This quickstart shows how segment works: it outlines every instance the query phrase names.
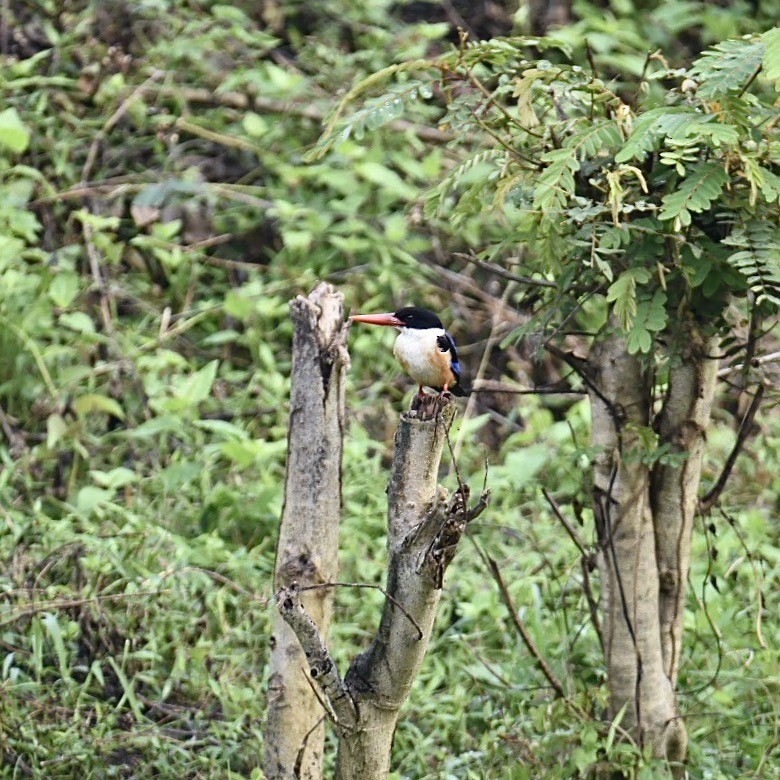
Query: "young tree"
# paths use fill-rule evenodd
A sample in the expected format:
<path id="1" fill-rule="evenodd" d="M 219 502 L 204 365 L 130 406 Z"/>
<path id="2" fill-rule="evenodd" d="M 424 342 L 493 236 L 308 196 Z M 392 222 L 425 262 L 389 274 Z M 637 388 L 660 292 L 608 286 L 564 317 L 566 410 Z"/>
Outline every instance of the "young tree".
<path id="1" fill-rule="evenodd" d="M 455 410 L 454 401 L 430 396 L 422 402 L 417 396 L 409 412 L 401 416 L 388 489 L 388 567 L 386 599 L 378 631 L 368 650 L 356 656 L 343 680 L 328 650 L 328 637 L 337 572 L 338 530 L 341 511 L 341 460 L 344 432 L 344 374 L 349 363 L 342 295 L 323 283 L 307 299 L 300 296 L 290 303 L 294 322 L 291 403 L 284 505 L 276 554 L 277 613 L 272 640 L 268 717 L 265 732 L 264 774 L 270 779 L 320 778 L 323 770 L 323 726 L 326 715 L 331 717 L 339 738 L 337 773 L 338 780 L 380 780 L 388 775 L 395 724 L 424 658 L 431 635 L 445 573 L 467 524 L 486 508 L 487 493 L 472 508 L 467 486 L 460 486 L 451 497 L 438 484 L 439 465 Z"/>
<path id="2" fill-rule="evenodd" d="M 551 39 L 500 39 L 471 44 L 437 58 L 395 65 L 365 81 L 343 98 L 314 154 L 322 154 L 343 139 L 394 119 L 409 105 L 435 96 L 442 108 L 439 124 L 473 149 L 428 196 L 425 212 L 431 221 L 444 216 L 453 228 L 478 218 L 493 227 L 476 259 L 499 266 L 513 256 L 527 291 L 519 303 L 535 315 L 514 337 L 535 332 L 544 346 L 574 369 L 591 398 L 593 451 L 591 495 L 599 555 L 600 597 L 611 715 L 651 754 L 679 766 L 686 756 L 687 736 L 676 698 L 686 586 L 702 462 L 720 359 L 743 360 L 746 380 L 762 324 L 780 305 L 780 240 L 778 218 L 780 148 L 775 88 L 780 75 L 780 29 L 726 42 L 707 52 L 687 70 L 670 70 L 660 53 L 648 56 L 641 79 L 634 85 L 603 81 L 595 68 L 569 64 Z M 389 80 L 394 81 L 384 95 L 370 99 L 351 117 L 343 119 L 344 108 L 360 94 Z M 739 317 L 749 321 L 748 335 L 741 343 L 733 341 L 732 326 Z M 576 330 L 580 345 L 573 349 L 562 338 Z M 532 60 L 529 49 L 547 57 Z"/>
<path id="3" fill-rule="evenodd" d="M 438 471 L 448 431 L 456 409 L 452 400 L 437 402 L 416 405 L 400 418 L 388 491 L 388 569 L 384 608 L 376 635 L 367 650 L 354 658 L 343 680 L 323 638 L 301 603 L 297 584 L 277 592 L 278 610 L 298 637 L 308 662 L 310 676 L 319 686 L 339 740 L 336 776 L 339 780 L 382 780 L 388 776 L 393 738 L 399 714 L 424 659 L 433 628 L 445 572 L 453 558 L 464 529 L 486 506 L 487 494 L 470 507 L 468 488 L 463 485 L 450 496 L 438 483 Z"/>

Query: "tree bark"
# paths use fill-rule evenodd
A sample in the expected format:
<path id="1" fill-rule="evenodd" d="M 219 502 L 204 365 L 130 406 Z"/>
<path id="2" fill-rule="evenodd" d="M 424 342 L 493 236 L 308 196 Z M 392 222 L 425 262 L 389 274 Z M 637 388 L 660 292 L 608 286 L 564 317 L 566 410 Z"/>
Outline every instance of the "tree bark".
<path id="1" fill-rule="evenodd" d="M 339 737 L 336 777 L 340 780 L 380 780 L 388 776 L 392 743 L 399 711 L 407 697 L 424 657 L 431 635 L 445 571 L 452 558 L 466 525 L 485 508 L 487 494 L 471 509 L 468 504 L 468 489 L 462 486 L 449 499 L 445 490 L 436 484 L 447 429 L 455 411 L 454 403 L 434 401 L 403 415 L 395 439 L 395 450 L 388 494 L 388 572 L 385 604 L 379 628 L 368 650 L 355 658 L 342 682 L 331 658 L 322 660 L 322 641 L 307 634 L 307 621 L 296 612 L 295 590 L 283 589 L 277 596 L 280 612 L 295 629 L 310 663 L 311 676 L 318 682 L 332 714 Z"/>
<path id="2" fill-rule="evenodd" d="M 290 310 L 294 325 L 290 414 L 284 503 L 276 552 L 275 586 L 280 589 L 295 582 L 303 586 L 336 581 L 338 566 L 338 531 L 341 512 L 341 475 L 345 406 L 344 383 L 349 360 L 346 343 L 348 328 L 344 321 L 343 297 L 329 285 L 321 284 L 306 298 L 300 296 L 291 302 Z M 324 736 L 323 711 L 305 676 L 306 661 L 295 634 L 277 612 L 271 642 L 268 715 L 265 730 L 264 773 L 269 780 L 286 780 L 295 777 L 317 780 L 321 779 Z M 323 638 L 328 636 L 334 594 L 330 588 L 307 591 L 302 598 L 304 607 Z"/>
<path id="3" fill-rule="evenodd" d="M 449 404 L 441 413 L 429 421 L 403 414 L 395 439 L 395 451 L 388 493 L 388 561 L 387 591 L 409 614 L 403 614 L 390 599 L 386 600 L 379 628 L 370 648 L 353 660 L 345 679 L 360 714 L 358 723 L 341 734 L 337 763 L 337 777 L 341 780 L 371 780 L 388 777 L 393 736 L 399 711 L 409 692 L 426 652 L 439 602 L 441 585 L 429 554 L 435 536 L 446 520 L 446 494 L 437 487 L 438 470 L 448 427 L 455 407 Z"/>
<path id="4" fill-rule="evenodd" d="M 664 671 L 674 686 L 678 676 L 681 650 L 686 586 L 690 564 L 692 533 L 698 498 L 702 462 L 717 378 L 718 360 L 712 357 L 718 353 L 718 340 L 706 336 L 696 323 L 690 322 L 682 330 L 683 350 L 670 369 L 668 390 L 659 419 L 659 445 L 669 444 L 672 456 L 685 454 L 683 461 L 658 462 L 653 469 L 651 495 L 660 583 L 659 604 Z"/>
<path id="5" fill-rule="evenodd" d="M 686 735 L 679 717 L 673 685 L 665 671 L 660 635 L 658 567 L 649 489 L 649 468 L 640 456 L 647 450 L 641 434 L 648 431 L 650 408 L 650 382 L 639 358 L 628 353 L 624 338 L 614 330 L 595 344 L 588 360 L 592 414 L 592 443 L 601 449 L 594 462 L 594 510 L 602 554 L 599 558 L 602 588 L 603 630 L 612 719 L 624 710 L 621 726 L 629 731 L 642 747 L 650 746 L 654 756 L 678 762 L 685 757 Z"/>

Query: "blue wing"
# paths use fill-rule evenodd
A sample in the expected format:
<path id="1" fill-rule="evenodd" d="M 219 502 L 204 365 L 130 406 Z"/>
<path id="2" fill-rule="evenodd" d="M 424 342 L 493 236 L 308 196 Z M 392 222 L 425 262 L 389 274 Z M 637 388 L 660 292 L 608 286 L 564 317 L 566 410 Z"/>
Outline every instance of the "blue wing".
<path id="1" fill-rule="evenodd" d="M 449 333 L 445 331 L 445 333 L 437 338 L 437 345 L 442 352 L 449 352 L 451 359 L 451 367 L 452 371 L 455 376 L 457 381 L 460 382 L 461 370 L 456 347 L 453 337 Z"/>

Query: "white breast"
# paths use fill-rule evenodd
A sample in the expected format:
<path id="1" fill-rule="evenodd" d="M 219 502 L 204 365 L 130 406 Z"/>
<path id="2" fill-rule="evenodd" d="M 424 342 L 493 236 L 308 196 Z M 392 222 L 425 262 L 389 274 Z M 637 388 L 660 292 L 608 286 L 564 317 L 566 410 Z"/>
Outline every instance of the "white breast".
<path id="1" fill-rule="evenodd" d="M 438 337 L 446 332 L 442 329 L 431 328 L 422 330 L 409 328 L 402 328 L 395 342 L 393 351 L 396 358 L 408 375 L 418 384 L 439 389 L 445 384 L 452 384 L 449 355 L 440 351 L 437 341 Z"/>

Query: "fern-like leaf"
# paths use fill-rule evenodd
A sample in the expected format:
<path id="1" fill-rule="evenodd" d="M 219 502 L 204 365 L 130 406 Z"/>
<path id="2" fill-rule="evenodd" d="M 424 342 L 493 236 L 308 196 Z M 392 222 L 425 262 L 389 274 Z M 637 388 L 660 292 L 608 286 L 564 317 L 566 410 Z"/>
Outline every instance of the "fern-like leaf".
<path id="1" fill-rule="evenodd" d="M 706 99 L 716 98 L 724 93 L 741 90 L 761 64 L 766 50 L 766 45 L 761 38 L 744 38 L 724 41 L 706 52 L 693 64 L 689 74 L 699 82 L 698 97 Z"/>
<path id="2" fill-rule="evenodd" d="M 367 78 L 355 87 L 343 98 L 335 109 L 323 133 L 314 147 L 304 155 L 304 161 L 311 162 L 321 158 L 336 144 L 353 136 L 360 139 L 366 130 L 370 131 L 390 122 L 402 115 L 411 103 L 430 98 L 433 93 L 429 80 L 412 80 L 399 84 L 380 97 L 367 99 L 364 105 L 347 118 L 342 116 L 349 102 L 378 82 L 396 73 L 429 64 L 427 61 L 420 60 L 389 67 Z"/>
<path id="3" fill-rule="evenodd" d="M 664 196 L 662 203 L 663 207 L 658 215 L 661 220 L 675 219 L 675 230 L 691 224 L 691 212 L 701 212 L 710 206 L 713 200 L 719 196 L 729 177 L 722 165 L 715 163 L 703 163 L 693 169 L 682 182 L 677 190 Z"/>
<path id="4" fill-rule="evenodd" d="M 674 132 L 669 134 L 669 138 L 673 140 L 691 140 L 704 143 L 711 147 L 720 148 L 721 144 L 730 145 L 737 144 L 739 137 L 739 133 L 733 125 L 714 121 L 717 117 L 713 114 L 700 117 L 693 121 L 687 122 Z"/>
<path id="5" fill-rule="evenodd" d="M 637 285 L 650 281 L 651 275 L 647 269 L 638 267 L 627 269 L 611 284 L 607 291 L 606 299 L 613 304 L 613 311 L 618 318 L 622 329 L 626 332 L 630 331 L 637 312 Z"/>
<path id="6" fill-rule="evenodd" d="M 544 211 L 556 211 L 565 208 L 569 197 L 574 193 L 575 187 L 574 173 L 580 169 L 580 163 L 577 157 L 577 148 L 563 148 L 549 151 L 542 155 L 542 161 L 549 164 L 537 179 L 534 194 L 534 208 Z"/>
<path id="7" fill-rule="evenodd" d="M 766 32 L 762 37 L 766 47 L 766 49 L 762 63 L 763 72 L 766 77 L 773 81 L 780 81 L 780 27 L 776 27 Z"/>
<path id="8" fill-rule="evenodd" d="M 454 192 L 474 169 L 483 164 L 492 164 L 494 168 L 501 169 L 507 162 L 507 152 L 502 149 L 486 149 L 465 160 L 456 167 L 432 190 L 426 196 L 424 210 L 426 218 L 435 215 L 449 195 Z"/>
<path id="9" fill-rule="evenodd" d="M 635 121 L 632 133 L 615 157 L 616 162 L 623 163 L 633 159 L 642 159 L 650 151 L 657 149 L 662 138 L 675 135 L 698 116 L 692 109 L 682 107 L 678 108 L 659 107 L 645 112 Z"/>
<path id="10" fill-rule="evenodd" d="M 567 138 L 564 145 L 567 149 L 572 149 L 580 160 L 588 157 L 594 157 L 606 150 L 610 150 L 621 144 L 621 136 L 617 124 L 614 120 L 601 120 L 597 119 L 593 121 L 583 121 L 583 129 L 579 132 L 574 133 Z"/>
<path id="11" fill-rule="evenodd" d="M 727 257 L 727 262 L 745 277 L 751 290 L 755 294 L 757 305 L 767 300 L 780 309 L 780 229 L 764 221 L 749 224 L 736 230 L 722 242 L 739 250 Z"/>

